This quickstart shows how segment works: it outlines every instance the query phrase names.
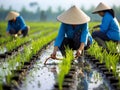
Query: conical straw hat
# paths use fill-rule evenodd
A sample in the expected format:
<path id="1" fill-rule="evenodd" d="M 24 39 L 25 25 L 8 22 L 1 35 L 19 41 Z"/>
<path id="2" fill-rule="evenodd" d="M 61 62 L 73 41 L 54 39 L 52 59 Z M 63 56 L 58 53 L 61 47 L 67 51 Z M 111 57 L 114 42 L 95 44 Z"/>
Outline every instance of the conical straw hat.
<path id="1" fill-rule="evenodd" d="M 101 2 L 95 9 L 92 13 L 93 13 L 93 14 L 98 12 L 101 11 L 113 9 L 111 7 Z"/>
<path id="2" fill-rule="evenodd" d="M 60 15 L 57 17 L 57 20 L 64 23 L 69 24 L 79 24 L 88 23 L 86 22 L 90 21 L 90 17 L 86 15 L 83 11 L 75 6 L 72 6 L 71 8 L 64 12 Z"/>
<path id="3" fill-rule="evenodd" d="M 18 12 L 10 11 L 6 17 L 5 19 L 8 21 L 13 19 L 17 17 L 18 15 L 19 17 L 19 13 Z"/>

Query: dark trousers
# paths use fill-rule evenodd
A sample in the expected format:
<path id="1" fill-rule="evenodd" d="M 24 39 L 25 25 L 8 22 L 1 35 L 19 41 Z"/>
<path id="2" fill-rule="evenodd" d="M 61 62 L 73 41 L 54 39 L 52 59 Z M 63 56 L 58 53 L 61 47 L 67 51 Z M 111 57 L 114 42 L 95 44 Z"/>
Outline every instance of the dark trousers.
<path id="1" fill-rule="evenodd" d="M 92 36 L 97 43 L 99 44 L 97 45 L 104 47 L 102 48 L 107 48 L 105 41 L 110 41 L 110 40 L 114 42 L 119 42 L 114 40 L 109 39 L 107 35 L 104 33 L 100 31 L 94 31 L 92 34 Z"/>
<path id="2" fill-rule="evenodd" d="M 104 41 L 109 41 L 110 40 L 105 33 L 104 33 L 100 31 L 95 31 L 92 33 L 92 37 L 95 38 L 97 37 L 103 40 Z"/>
<path id="3" fill-rule="evenodd" d="M 79 47 L 81 43 L 80 44 L 79 40 L 77 45 L 76 42 L 73 41 L 73 39 L 67 38 L 65 37 L 60 47 L 59 48 L 59 49 L 64 57 L 66 55 L 65 52 L 65 47 L 67 47 L 67 45 L 70 49 L 74 50 L 77 50 Z M 90 43 L 88 39 L 87 47 L 86 45 L 84 49 L 85 49 L 85 50 L 89 48 L 90 47 Z"/>
<path id="4" fill-rule="evenodd" d="M 25 37 L 28 33 L 28 27 L 27 26 L 22 30 L 21 34 L 22 32 L 23 37 Z M 10 29 L 9 33 L 12 35 L 12 34 L 16 34 L 20 31 L 18 29 L 18 31 L 14 29 Z"/>

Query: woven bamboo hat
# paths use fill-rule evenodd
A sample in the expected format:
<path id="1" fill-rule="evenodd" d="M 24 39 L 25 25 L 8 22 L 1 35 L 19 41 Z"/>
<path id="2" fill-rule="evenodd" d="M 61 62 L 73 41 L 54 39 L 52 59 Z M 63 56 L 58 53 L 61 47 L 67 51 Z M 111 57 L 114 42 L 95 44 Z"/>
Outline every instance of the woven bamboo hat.
<path id="1" fill-rule="evenodd" d="M 8 21 L 13 19 L 17 17 L 18 15 L 19 17 L 19 13 L 14 11 L 10 11 L 6 17 L 6 18 L 4 19 Z"/>
<path id="2" fill-rule="evenodd" d="M 72 7 L 58 16 L 57 19 L 58 21 L 68 24 L 81 24 L 86 23 L 90 21 L 90 17 L 85 14 L 82 10 L 75 6 L 72 6 Z"/>
<path id="3" fill-rule="evenodd" d="M 108 10 L 113 9 L 111 7 L 102 2 L 100 3 L 99 4 L 92 13 L 94 14 L 99 12 L 100 11 Z"/>

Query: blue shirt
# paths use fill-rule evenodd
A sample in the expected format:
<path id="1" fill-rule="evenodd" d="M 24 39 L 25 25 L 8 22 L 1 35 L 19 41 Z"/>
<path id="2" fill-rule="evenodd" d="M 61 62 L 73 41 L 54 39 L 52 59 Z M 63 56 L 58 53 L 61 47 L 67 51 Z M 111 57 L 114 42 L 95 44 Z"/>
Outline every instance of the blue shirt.
<path id="1" fill-rule="evenodd" d="M 25 30 L 24 27 L 25 29 L 26 25 L 22 17 L 21 16 L 17 16 L 19 17 L 16 17 L 16 21 L 14 22 L 12 21 L 8 21 L 7 32 L 8 32 L 12 29 L 13 29 L 17 31 L 21 30 Z"/>
<path id="2" fill-rule="evenodd" d="M 114 40 L 118 40 L 119 42 L 120 38 L 120 29 L 119 24 L 116 18 L 113 18 L 111 14 L 108 12 L 106 12 L 102 19 L 102 22 L 100 26 L 100 31 L 106 34 L 109 38 L 109 39 Z"/>
<path id="3" fill-rule="evenodd" d="M 81 30 L 80 41 L 80 42 L 85 44 L 86 46 L 88 37 L 90 38 L 90 43 L 92 43 L 92 38 L 88 30 L 88 26 L 87 23 L 78 25 L 74 28 L 73 29 L 72 25 L 62 23 L 60 27 L 58 35 L 55 41 L 54 47 L 55 46 L 56 46 L 60 47 L 63 41 L 64 37 L 71 38 L 71 40 L 74 36 L 74 33 L 77 31 Z"/>

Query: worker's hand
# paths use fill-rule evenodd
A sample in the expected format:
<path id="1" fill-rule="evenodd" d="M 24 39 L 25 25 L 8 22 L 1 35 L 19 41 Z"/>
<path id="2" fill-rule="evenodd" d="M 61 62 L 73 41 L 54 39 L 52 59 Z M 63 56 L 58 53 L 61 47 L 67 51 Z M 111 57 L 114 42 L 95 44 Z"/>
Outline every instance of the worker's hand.
<path id="1" fill-rule="evenodd" d="M 53 59 L 56 59 L 56 52 L 53 52 L 51 55 L 52 60 Z"/>
<path id="2" fill-rule="evenodd" d="M 82 53 L 82 51 L 78 49 L 75 55 L 76 55 L 75 58 L 80 57 Z"/>
<path id="3" fill-rule="evenodd" d="M 18 33 L 18 35 L 21 35 L 22 34 L 22 30 L 19 30 Z"/>
<path id="4" fill-rule="evenodd" d="M 17 37 L 19 36 L 16 34 L 14 34 L 15 39 Z"/>
<path id="5" fill-rule="evenodd" d="M 79 71 L 79 73 L 83 78 L 84 76 L 84 74 L 81 68 Z"/>
<path id="6" fill-rule="evenodd" d="M 27 26 L 28 30 L 30 30 L 30 26 Z"/>
<path id="7" fill-rule="evenodd" d="M 51 53 L 51 58 L 54 59 L 56 59 L 56 55 L 58 48 L 58 46 L 55 46 L 52 54 Z"/>

